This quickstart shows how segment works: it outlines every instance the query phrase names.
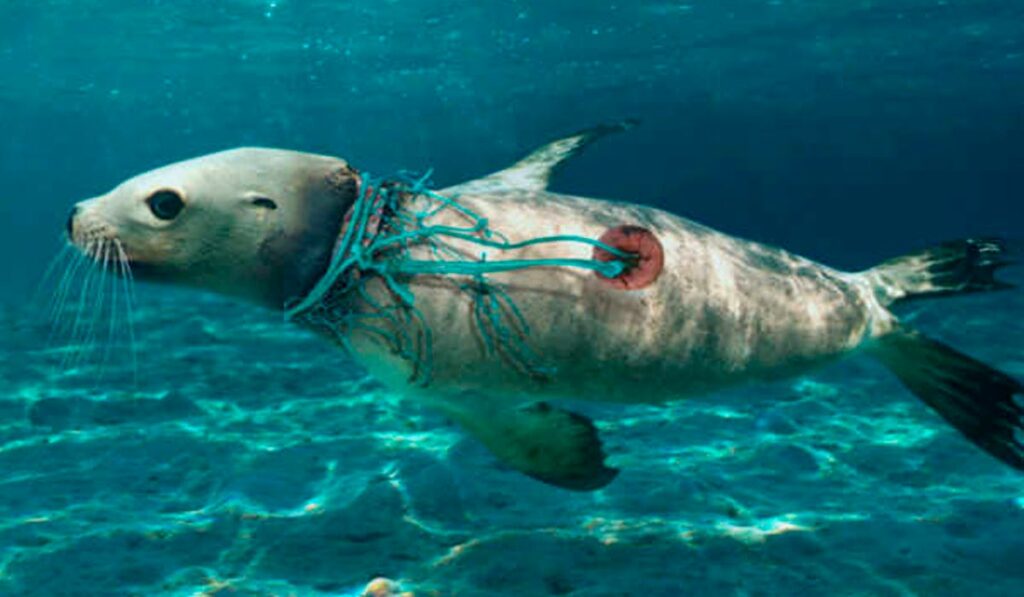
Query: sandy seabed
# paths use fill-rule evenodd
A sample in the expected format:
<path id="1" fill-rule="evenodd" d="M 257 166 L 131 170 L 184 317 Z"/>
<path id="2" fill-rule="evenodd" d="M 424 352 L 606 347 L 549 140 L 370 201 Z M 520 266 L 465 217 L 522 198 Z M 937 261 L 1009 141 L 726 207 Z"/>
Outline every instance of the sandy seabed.
<path id="1" fill-rule="evenodd" d="M 339 352 L 268 314 L 199 295 L 140 287 L 134 316 L 135 358 L 124 342 L 126 326 L 96 323 L 96 348 L 78 358 L 23 306 L 0 312 L 0 595 L 359 595 L 374 576 L 390 577 L 416 596 L 562 595 L 585 596 L 767 595 L 1024 595 L 1024 477 L 970 445 L 867 358 L 853 358 L 811 377 L 738 390 L 659 408 L 572 405 L 597 420 L 620 478 L 602 492 L 583 494 L 553 489 L 509 470 L 441 417 L 401 399 L 362 374 Z M 1024 299 L 1020 292 L 933 302 L 908 315 L 921 329 L 1019 377 L 1024 377 Z"/>

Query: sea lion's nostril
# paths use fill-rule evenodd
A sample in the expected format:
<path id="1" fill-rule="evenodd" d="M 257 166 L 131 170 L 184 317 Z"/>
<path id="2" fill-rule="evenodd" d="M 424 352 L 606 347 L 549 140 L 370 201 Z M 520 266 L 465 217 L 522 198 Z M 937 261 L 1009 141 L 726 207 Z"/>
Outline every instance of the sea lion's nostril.
<path id="1" fill-rule="evenodd" d="M 80 209 L 77 205 L 72 208 L 67 221 L 66 226 L 68 236 L 69 240 L 74 238 L 74 221 L 76 216 L 80 210 Z"/>

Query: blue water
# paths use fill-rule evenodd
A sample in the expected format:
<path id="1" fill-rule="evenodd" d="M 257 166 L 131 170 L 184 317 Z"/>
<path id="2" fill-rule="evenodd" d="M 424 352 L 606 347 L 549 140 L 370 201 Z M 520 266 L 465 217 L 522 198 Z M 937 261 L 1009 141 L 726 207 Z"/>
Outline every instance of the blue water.
<path id="1" fill-rule="evenodd" d="M 854 358 L 807 378 L 743 389 L 663 408 L 572 406 L 596 419 L 620 478 L 600 493 L 578 494 L 550 488 L 509 470 L 438 415 L 394 396 L 314 338 L 267 313 L 201 294 L 139 285 L 134 315 L 135 351 L 100 320 L 93 355 L 73 359 L 48 321 L 49 291 L 34 293 L 44 270 L 60 248 L 68 208 L 142 170 L 214 150 L 253 144 L 333 154 L 371 172 L 432 168 L 442 186 L 493 171 L 553 137 L 601 122 L 637 117 L 641 127 L 596 146 L 568 166 L 554 185 L 556 190 L 657 205 L 734 234 L 771 242 L 839 267 L 859 268 L 938 241 L 979 234 L 1020 238 L 1024 212 L 1024 4 L 1006 0 L 619 2 L 517 2 L 265 0 L 5 0 L 0 7 L 0 540 L 0 595 L 359 595 L 373 577 L 387 576 L 415 595 L 1011 595 L 1024 593 L 1024 478 L 968 444 L 873 362 Z M 1024 378 L 1024 297 L 1010 292 L 914 305 L 914 325 L 1012 374 Z"/>

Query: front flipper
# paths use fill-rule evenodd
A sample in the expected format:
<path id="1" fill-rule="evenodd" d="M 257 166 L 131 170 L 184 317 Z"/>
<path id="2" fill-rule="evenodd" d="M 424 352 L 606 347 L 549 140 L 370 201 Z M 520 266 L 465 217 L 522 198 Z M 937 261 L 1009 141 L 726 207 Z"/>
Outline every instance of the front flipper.
<path id="1" fill-rule="evenodd" d="M 609 484 L 618 474 L 618 470 L 606 466 L 604 462 L 605 455 L 595 425 L 587 417 L 543 403 L 537 403 L 523 407 L 499 409 L 482 408 L 477 405 L 442 406 L 443 410 L 506 464 L 536 479 L 562 488 L 579 491 L 597 490 Z"/>

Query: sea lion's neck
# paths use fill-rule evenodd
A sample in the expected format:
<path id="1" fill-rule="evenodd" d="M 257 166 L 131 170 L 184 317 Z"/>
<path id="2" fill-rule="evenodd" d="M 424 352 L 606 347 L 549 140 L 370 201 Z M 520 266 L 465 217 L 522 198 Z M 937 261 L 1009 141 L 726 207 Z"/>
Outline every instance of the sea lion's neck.
<path id="1" fill-rule="evenodd" d="M 288 319 L 295 318 L 305 311 L 329 301 L 335 304 L 346 291 L 353 276 L 364 276 L 371 273 L 360 271 L 374 260 L 387 259 L 399 243 L 389 243 L 387 237 L 396 230 L 393 223 L 395 218 L 406 217 L 400 211 L 416 194 L 402 182 L 386 180 L 371 180 L 368 176 L 356 175 L 354 200 L 349 203 L 332 228 L 323 227 L 325 231 L 331 230 L 329 239 L 319 239 L 315 248 L 309 251 L 309 262 L 296 268 L 296 276 L 304 283 L 291 285 L 293 292 L 281 298 Z"/>
<path id="2" fill-rule="evenodd" d="M 314 211 L 310 211 L 309 217 L 300 231 L 284 238 L 271 240 L 276 244 L 287 244 L 283 251 L 273 251 L 273 254 L 290 256 L 281 266 L 279 282 L 271 286 L 279 289 L 280 293 L 268 298 L 268 303 L 278 310 L 287 310 L 288 306 L 304 299 L 320 282 L 328 272 L 336 250 L 338 240 L 344 232 L 346 224 L 363 191 L 362 178 L 356 170 L 346 167 L 327 174 L 323 182 L 325 188 L 323 195 L 328 199 Z"/>

